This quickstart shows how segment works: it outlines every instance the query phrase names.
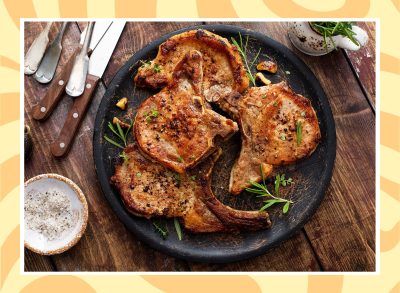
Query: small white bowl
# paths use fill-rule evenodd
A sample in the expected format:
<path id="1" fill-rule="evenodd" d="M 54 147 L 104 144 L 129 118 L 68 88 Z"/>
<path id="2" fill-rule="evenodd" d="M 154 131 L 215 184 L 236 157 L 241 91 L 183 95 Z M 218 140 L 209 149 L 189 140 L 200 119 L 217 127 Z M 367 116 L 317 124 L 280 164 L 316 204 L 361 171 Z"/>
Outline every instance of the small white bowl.
<path id="1" fill-rule="evenodd" d="M 25 182 L 25 196 L 30 190 L 34 189 L 40 192 L 45 192 L 52 189 L 56 189 L 68 196 L 71 202 L 72 210 L 75 220 L 73 227 L 61 235 L 61 239 L 50 240 L 38 232 L 28 228 L 24 221 L 24 246 L 30 250 L 43 255 L 50 255 L 62 253 L 74 246 L 80 239 L 86 229 L 88 218 L 88 207 L 86 199 L 82 191 L 76 184 L 66 177 L 56 174 L 43 174 L 34 177 Z"/>

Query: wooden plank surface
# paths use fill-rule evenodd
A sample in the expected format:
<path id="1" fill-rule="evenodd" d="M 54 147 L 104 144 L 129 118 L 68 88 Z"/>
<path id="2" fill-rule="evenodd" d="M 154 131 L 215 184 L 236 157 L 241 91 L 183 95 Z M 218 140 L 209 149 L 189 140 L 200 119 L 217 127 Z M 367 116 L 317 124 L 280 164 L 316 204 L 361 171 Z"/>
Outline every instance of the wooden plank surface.
<path id="1" fill-rule="evenodd" d="M 376 82 L 375 78 L 376 74 L 376 66 L 375 68 L 376 60 L 376 30 L 374 22 L 360 22 L 356 24 L 366 31 L 368 35 L 369 39 L 367 46 L 357 51 L 351 51 L 347 50 L 345 51 L 350 61 L 354 71 L 357 76 L 365 94 L 373 107 L 375 107 L 376 93 Z"/>
<path id="2" fill-rule="evenodd" d="M 47 87 L 39 84 L 30 77 L 25 77 L 25 119 L 33 130 L 35 149 L 31 160 L 26 164 L 25 175 L 26 179 L 41 173 L 55 172 L 70 178 L 80 186 L 87 197 L 90 213 L 90 221 L 86 232 L 81 241 L 68 252 L 50 258 L 36 255 L 26 250 L 25 263 L 25 270 L 112 271 L 263 271 L 374 270 L 375 258 L 375 210 L 374 206 L 375 182 L 374 146 L 375 142 L 375 119 L 374 114 L 361 87 L 361 83 L 353 72 L 344 52 L 338 51 L 322 57 L 309 57 L 295 50 L 286 36 L 284 25 L 279 23 L 235 23 L 241 26 L 262 32 L 289 47 L 308 64 L 321 83 L 330 101 L 337 128 L 337 156 L 332 182 L 325 199 L 317 212 L 303 230 L 281 245 L 256 258 L 236 263 L 219 265 L 190 263 L 167 256 L 148 247 L 127 230 L 114 214 L 101 193 L 94 169 L 92 154 L 92 139 L 94 118 L 103 93 L 116 72 L 135 52 L 151 41 L 171 31 L 194 24 L 192 23 L 128 23 L 99 86 L 87 115 L 83 122 L 69 155 L 63 159 L 55 159 L 50 155 L 49 146 L 60 130 L 71 102 L 69 97 L 64 98 L 51 117 L 46 122 L 35 122 L 29 115 L 30 108 L 43 96 Z M 73 23 L 64 36 L 64 49 L 59 68 L 64 64 L 67 56 L 71 53 L 79 38 L 80 29 L 85 23 Z M 43 23 L 26 23 L 25 28 L 25 50 L 43 27 Z M 372 35 L 375 28 L 369 26 Z M 57 31 L 53 27 L 52 35 Z"/>

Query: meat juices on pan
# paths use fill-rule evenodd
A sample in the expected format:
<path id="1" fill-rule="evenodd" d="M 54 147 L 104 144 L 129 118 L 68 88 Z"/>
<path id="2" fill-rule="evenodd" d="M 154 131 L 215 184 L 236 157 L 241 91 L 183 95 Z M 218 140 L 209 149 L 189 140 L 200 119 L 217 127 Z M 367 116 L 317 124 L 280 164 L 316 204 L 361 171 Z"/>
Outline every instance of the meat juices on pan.
<path id="1" fill-rule="evenodd" d="M 231 171 L 230 184 L 230 192 L 237 195 L 246 188 L 250 186 L 249 181 L 259 182 L 262 178 L 260 169 L 260 165 L 266 177 L 272 173 L 273 166 L 289 164 L 310 155 L 316 149 L 321 137 L 318 120 L 310 101 L 306 98 L 293 92 L 284 81 L 277 84 L 249 89 L 248 93 L 240 100 L 238 112 L 242 138 L 242 146 L 240 154 Z"/>
<path id="2" fill-rule="evenodd" d="M 225 111 L 235 116 L 236 105 L 241 93 L 242 93 L 249 87 L 249 81 L 240 55 L 236 47 L 230 43 L 227 39 L 212 33 L 206 30 L 199 29 L 186 32 L 173 36 L 160 45 L 156 58 L 140 67 L 137 74 L 134 79 L 137 86 L 160 89 L 168 85 L 173 79 L 173 74 L 175 67 L 189 51 L 195 50 L 200 52 L 203 57 L 203 85 L 201 94 L 205 97 L 208 102 L 216 103 Z"/>
<path id="3" fill-rule="evenodd" d="M 214 146 L 213 139 L 217 136 L 227 139 L 238 130 L 237 123 L 213 111 L 202 96 L 203 78 L 203 59 L 200 52 L 193 50 L 186 54 L 182 60 L 178 63 L 173 74 L 172 82 L 155 95 L 148 98 L 141 104 L 136 114 L 134 130 L 137 142 L 142 151 L 152 159 L 181 174 L 187 169 L 193 167 L 209 155 Z"/>
<path id="4" fill-rule="evenodd" d="M 124 151 L 127 156 L 127 161 L 116 166 L 114 174 L 111 179 L 112 184 L 118 189 L 124 204 L 129 211 L 138 216 L 149 218 L 162 216 L 169 218 L 178 216 L 187 230 L 194 232 L 217 232 L 224 231 L 257 230 L 267 228 L 271 225 L 268 215 L 265 211 L 240 211 L 224 205 L 216 199 L 211 190 L 211 175 L 212 169 L 221 152 L 220 148 L 213 153 L 205 160 L 188 173 L 180 174 L 172 172 L 158 163 L 150 161 L 143 156 L 136 145 L 130 145 Z"/>

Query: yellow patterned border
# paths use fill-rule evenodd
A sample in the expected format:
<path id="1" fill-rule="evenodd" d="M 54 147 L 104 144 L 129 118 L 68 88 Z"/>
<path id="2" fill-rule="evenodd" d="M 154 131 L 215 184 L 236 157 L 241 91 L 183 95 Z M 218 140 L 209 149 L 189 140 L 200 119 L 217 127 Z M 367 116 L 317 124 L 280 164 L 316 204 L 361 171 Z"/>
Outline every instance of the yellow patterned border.
<path id="1" fill-rule="evenodd" d="M 4 292 L 60 292 L 98 292 L 120 291 L 179 292 L 213 292 L 217 291 L 242 292 L 274 291 L 279 292 L 381 292 L 400 293 L 400 275 L 398 271 L 398 265 L 400 258 L 400 180 L 399 176 L 400 156 L 400 104 L 397 86 L 400 82 L 400 46 L 398 30 L 400 26 L 400 0 L 337 0 L 312 2 L 311 0 L 227 0 L 113 0 L 109 1 L 89 0 L 60 0 L 56 1 L 40 0 L 19 1 L 15 0 L 2 0 L 0 4 L 0 25 L 1 31 L 0 54 L 0 209 L 1 220 L 0 241 L 0 290 Z M 19 58 L 19 21 L 22 17 L 26 18 L 47 17 L 236 17 L 240 18 L 255 17 L 376 17 L 381 19 L 381 161 L 380 171 L 381 193 L 381 274 L 377 276 L 254 276 L 132 276 L 44 276 L 20 276 L 19 241 Z"/>

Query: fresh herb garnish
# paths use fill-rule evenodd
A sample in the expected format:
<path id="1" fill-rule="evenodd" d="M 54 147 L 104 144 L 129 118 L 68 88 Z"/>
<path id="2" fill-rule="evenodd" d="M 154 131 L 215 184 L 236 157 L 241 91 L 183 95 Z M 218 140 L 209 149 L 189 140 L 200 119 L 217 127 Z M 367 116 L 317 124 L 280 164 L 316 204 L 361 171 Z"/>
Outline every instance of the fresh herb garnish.
<path id="1" fill-rule="evenodd" d="M 351 40 L 355 45 L 360 46 L 359 42 L 355 38 L 356 33 L 352 30 L 353 22 L 309 22 L 312 29 L 323 36 L 324 40 L 324 46 L 328 52 L 328 47 L 327 38 L 331 41 L 335 49 L 336 49 L 335 43 L 332 37 L 336 35 L 341 35 Z"/>
<path id="2" fill-rule="evenodd" d="M 302 137 L 302 125 L 301 121 L 297 121 L 296 124 L 296 133 L 297 141 L 297 145 L 300 145 Z"/>
<path id="3" fill-rule="evenodd" d="M 152 109 L 152 110 L 145 113 L 144 116 L 147 122 L 153 121 L 152 120 L 157 118 L 159 115 L 159 111 L 155 109 Z"/>
<path id="4" fill-rule="evenodd" d="M 139 67 L 143 67 L 151 65 L 151 61 L 150 60 L 142 61 L 144 60 L 139 60 L 139 61 L 142 65 Z"/>
<path id="5" fill-rule="evenodd" d="M 307 116 L 306 115 L 304 111 L 302 112 L 301 113 L 302 118 L 303 117 Z"/>
<path id="6" fill-rule="evenodd" d="M 111 122 L 108 123 L 108 128 L 121 140 L 122 144 L 110 138 L 106 135 L 104 135 L 104 139 L 110 143 L 122 149 L 124 149 L 127 145 L 127 136 L 133 124 L 133 119 L 125 132 L 122 129 L 119 123 L 118 122 L 116 123 L 117 127 L 117 130 Z"/>
<path id="7" fill-rule="evenodd" d="M 280 137 L 281 140 L 284 141 L 286 140 L 286 137 L 283 133 Z"/>
<path id="8" fill-rule="evenodd" d="M 184 159 L 180 156 L 178 156 L 177 159 L 178 162 L 183 163 L 184 161 Z"/>
<path id="9" fill-rule="evenodd" d="M 161 222 L 157 219 L 152 219 L 151 221 L 153 226 L 154 226 L 156 233 L 157 231 L 164 240 L 166 239 L 168 235 L 168 231 L 166 226 L 161 224 Z"/>
<path id="10" fill-rule="evenodd" d="M 285 187 L 285 186 L 289 185 L 293 182 L 292 178 L 285 179 L 285 174 L 280 174 L 282 175 L 277 174 L 279 175 L 276 175 L 274 183 L 275 191 L 276 195 L 280 196 L 279 195 L 279 189 L 281 185 Z"/>
<path id="11" fill-rule="evenodd" d="M 194 176 L 189 176 L 189 179 L 193 181 L 195 181 L 197 177 L 195 176 L 197 175 L 192 175 Z"/>
<path id="12" fill-rule="evenodd" d="M 123 151 L 119 154 L 119 157 L 123 159 L 125 165 L 126 164 L 129 162 L 129 158 L 127 154 Z"/>
<path id="13" fill-rule="evenodd" d="M 154 72 L 159 73 L 161 70 L 161 65 L 160 65 L 156 63 L 155 63 L 153 68 Z"/>
<path id="14" fill-rule="evenodd" d="M 274 101 L 273 106 L 275 107 L 279 106 L 278 105 L 277 101 Z"/>
<path id="15" fill-rule="evenodd" d="M 179 240 L 182 240 L 182 232 L 180 224 L 178 218 L 174 218 L 174 224 L 177 235 Z"/>
<path id="16" fill-rule="evenodd" d="M 231 37 L 231 42 L 235 45 L 243 59 L 244 60 L 247 73 L 247 75 L 250 80 L 254 86 L 256 85 L 256 81 L 251 71 L 251 69 L 254 65 L 258 58 L 261 50 L 261 47 L 259 50 L 254 59 L 250 62 L 249 61 L 247 57 L 247 49 L 249 36 L 246 36 L 246 40 L 244 44 L 243 43 L 242 36 L 240 32 L 239 33 L 239 41 L 240 43 L 237 42 L 235 38 Z"/>
<path id="17" fill-rule="evenodd" d="M 141 177 L 142 175 L 142 173 L 141 172 L 137 172 L 136 175 L 137 177 Z"/>
<path id="18" fill-rule="evenodd" d="M 271 198 L 264 201 L 262 201 L 266 204 L 262 207 L 261 207 L 260 211 L 262 211 L 268 208 L 277 203 L 284 203 L 284 205 L 282 209 L 282 211 L 285 215 L 288 211 L 290 206 L 293 202 L 293 201 L 282 198 L 280 198 L 278 194 L 275 196 L 270 193 L 268 189 L 265 181 L 265 177 L 262 168 L 262 166 L 260 166 L 261 173 L 262 177 L 262 183 L 253 182 L 249 182 L 249 185 L 250 183 L 252 187 L 250 188 L 246 188 L 246 191 L 256 194 L 261 197 L 267 197 Z M 283 174 L 283 181 L 282 180 L 282 176 L 281 174 L 278 182 L 280 183 L 275 183 L 275 189 L 276 191 L 277 189 L 279 193 L 279 186 L 283 183 L 281 182 L 285 182 L 285 186 L 289 183 L 289 179 L 291 184 L 292 183 L 292 179 L 290 178 L 286 181 Z M 277 184 L 279 184 L 278 188 Z M 277 182 L 276 179 L 275 182 Z"/>

